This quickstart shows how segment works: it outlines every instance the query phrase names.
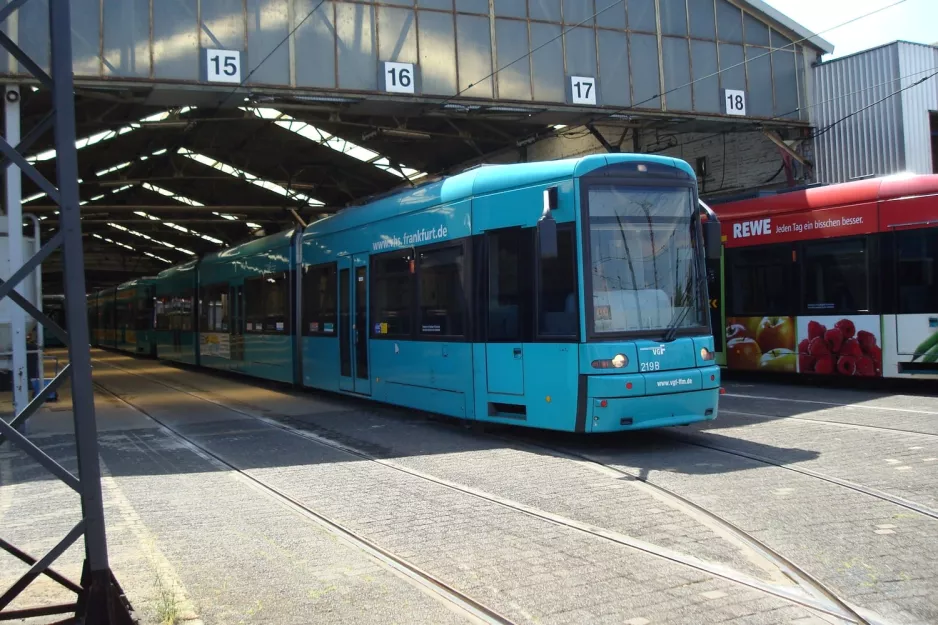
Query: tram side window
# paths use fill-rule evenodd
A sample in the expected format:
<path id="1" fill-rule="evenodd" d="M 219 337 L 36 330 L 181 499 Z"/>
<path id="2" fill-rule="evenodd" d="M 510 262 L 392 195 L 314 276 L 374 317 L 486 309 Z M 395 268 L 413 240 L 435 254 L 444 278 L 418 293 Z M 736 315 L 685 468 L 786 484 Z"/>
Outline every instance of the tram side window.
<path id="1" fill-rule="evenodd" d="M 938 311 L 938 239 L 938 229 L 900 231 L 896 233 L 896 285 L 899 314 L 932 314 Z"/>
<path id="2" fill-rule="evenodd" d="M 533 333 L 531 321 L 534 297 L 533 288 L 533 229 L 512 228 L 488 233 L 487 264 L 488 303 L 487 310 L 487 340 L 492 342 L 505 341 L 515 342 L 530 341 Z"/>
<path id="3" fill-rule="evenodd" d="M 285 271 L 247 279 L 244 285 L 246 331 L 250 333 L 269 333 L 280 334 L 289 332 L 289 307 L 288 279 Z"/>
<path id="4" fill-rule="evenodd" d="M 228 284 L 218 284 L 206 287 L 202 292 L 200 312 L 201 316 L 201 330 L 207 332 L 228 332 Z"/>
<path id="5" fill-rule="evenodd" d="M 246 326 L 246 332 L 251 333 L 259 333 L 263 332 L 264 312 L 264 295 L 263 278 L 259 277 L 247 278 L 244 283 L 245 316 Z"/>
<path id="6" fill-rule="evenodd" d="M 165 297 L 158 297 L 155 302 L 154 306 L 155 310 L 155 329 L 160 330 L 166 330 L 170 329 L 169 314 L 169 300 Z"/>
<path id="7" fill-rule="evenodd" d="M 754 248 L 726 250 L 727 277 L 727 313 L 734 316 L 789 315 L 795 312 L 797 291 L 794 287 L 794 265 L 792 257 L 792 247 L 788 245 Z"/>
<path id="8" fill-rule="evenodd" d="M 373 281 L 371 299 L 372 336 L 377 338 L 394 337 L 411 337 L 414 297 L 414 268 L 412 251 L 399 251 L 372 257 L 372 277 Z"/>
<path id="9" fill-rule="evenodd" d="M 467 305 L 464 254 L 463 245 L 419 252 L 419 263 L 420 301 L 419 305 L 420 319 L 419 333 L 423 336 L 446 336 L 453 337 L 464 336 L 466 332 L 465 322 Z"/>
<path id="10" fill-rule="evenodd" d="M 284 272 L 264 275 L 265 309 L 264 332 L 272 333 L 290 333 L 290 311 L 288 273 Z"/>
<path id="11" fill-rule="evenodd" d="M 557 232 L 558 243 L 557 247 L 558 255 L 554 258 L 540 258 L 539 266 L 538 328 L 540 336 L 563 337 L 576 337 L 578 330 L 576 287 L 576 270 L 574 232 L 570 227 L 558 227 Z"/>
<path id="12" fill-rule="evenodd" d="M 303 292 L 303 334 L 309 336 L 321 335 L 326 336 L 336 336 L 337 294 L 337 267 L 336 262 L 324 265 L 304 267 L 302 288 Z"/>
<path id="13" fill-rule="evenodd" d="M 135 329 L 139 331 L 149 330 L 154 324 L 154 299 L 152 295 L 152 290 L 146 290 L 141 298 L 137 300 L 135 324 Z"/>
<path id="14" fill-rule="evenodd" d="M 178 298 L 174 298 L 173 302 L 174 308 L 175 328 L 185 331 L 193 331 L 194 311 L 193 307 L 194 299 L 194 290 L 188 289 Z"/>
<path id="15" fill-rule="evenodd" d="M 865 239 L 808 242 L 804 246 L 803 253 L 805 310 L 810 313 L 823 312 L 834 314 L 869 311 L 869 276 L 867 243 Z"/>

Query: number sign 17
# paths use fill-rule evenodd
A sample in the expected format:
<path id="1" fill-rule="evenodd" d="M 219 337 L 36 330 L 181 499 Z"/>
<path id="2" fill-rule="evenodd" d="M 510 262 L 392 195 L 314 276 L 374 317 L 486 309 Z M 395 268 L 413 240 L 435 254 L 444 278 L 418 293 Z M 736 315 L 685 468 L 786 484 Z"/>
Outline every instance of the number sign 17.
<path id="1" fill-rule="evenodd" d="M 241 83 L 241 55 L 240 51 L 223 50 L 213 49 L 206 49 L 206 65 L 205 72 L 207 82 Z"/>
<path id="2" fill-rule="evenodd" d="M 384 62 L 383 81 L 384 91 L 392 93 L 398 93 L 415 94 L 415 65 L 410 63 L 390 62 Z"/>
<path id="3" fill-rule="evenodd" d="M 571 76 L 571 99 L 573 104 L 579 104 L 596 105 L 597 101 L 596 90 L 596 79 L 592 77 Z"/>

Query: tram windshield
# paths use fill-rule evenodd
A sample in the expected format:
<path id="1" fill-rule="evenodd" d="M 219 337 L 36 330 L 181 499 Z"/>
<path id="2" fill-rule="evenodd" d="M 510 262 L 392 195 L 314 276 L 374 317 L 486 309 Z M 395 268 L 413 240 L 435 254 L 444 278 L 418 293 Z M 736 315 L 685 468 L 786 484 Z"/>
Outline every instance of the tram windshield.
<path id="1" fill-rule="evenodd" d="M 690 188 L 610 185 L 597 184 L 589 187 L 588 198 L 593 327 L 596 334 L 657 331 L 672 327 L 683 328 L 705 326 L 699 288 L 693 193 Z"/>

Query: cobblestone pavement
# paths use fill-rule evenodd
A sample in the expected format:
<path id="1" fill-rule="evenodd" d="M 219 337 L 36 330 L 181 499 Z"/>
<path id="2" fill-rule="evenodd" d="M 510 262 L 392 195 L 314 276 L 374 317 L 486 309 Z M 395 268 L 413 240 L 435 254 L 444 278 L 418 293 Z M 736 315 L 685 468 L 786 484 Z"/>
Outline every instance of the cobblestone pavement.
<path id="1" fill-rule="evenodd" d="M 175 394 L 146 380 L 112 378 L 104 384 L 215 453 L 236 462 L 242 469 L 436 576 L 517 622 L 558 623 L 621 623 L 634 619 L 658 623 L 721 622 L 785 622 L 812 618 L 812 614 L 799 606 L 734 582 L 497 505 L 306 440 L 265 423 L 243 418 L 193 397 Z M 492 474 L 511 472 L 512 466 L 471 446 L 457 444 L 439 454 L 462 457 L 474 468 L 489 466 Z M 356 423 L 363 417 L 360 410 L 338 410 L 309 398 L 291 399 L 311 417 Z M 387 442 L 362 440 L 369 452 L 394 455 Z M 171 404 L 156 399 L 168 393 L 173 397 Z M 192 375 L 186 375 L 187 384 L 199 386 Z M 602 481 L 602 476 L 589 472 L 592 482 Z M 221 384 L 224 393 L 241 390 Z M 448 426 L 439 430 L 447 436 L 454 431 Z M 641 506 L 647 502 L 637 499 L 630 505 Z M 688 527 L 685 533 L 694 537 L 696 531 Z"/>
<path id="2" fill-rule="evenodd" d="M 724 517 L 789 558 L 850 601 L 896 623 L 938 622 L 938 599 L 929 595 L 938 567 L 935 520 L 818 479 L 683 443 L 668 431 L 588 439 L 499 428 L 482 432 L 346 399 L 285 391 L 96 351 L 95 379 L 238 467 L 520 623 L 819 623 L 836 621 L 779 598 L 702 571 L 532 516 L 313 442 L 246 415 L 262 415 L 354 447 L 410 471 L 418 471 L 533 508 L 683 553 L 769 583 L 784 584 L 776 568 L 720 525 L 641 483 L 526 443 L 570 448 L 667 488 Z M 383 566 L 200 454 L 137 414 L 108 400 L 99 402 L 109 530 L 115 569 L 134 603 L 154 619 L 168 586 L 180 609 L 207 622 L 454 622 L 463 619 Z M 727 415 L 707 428 L 681 428 L 683 434 L 853 481 L 927 504 L 930 464 L 922 460 L 922 474 L 861 461 L 864 454 L 901 460 L 935 449 L 927 440 L 900 448 L 910 435 L 787 420 Z M 0 526 L 39 548 L 45 533 L 28 525 L 50 504 L 69 497 L 37 480 L 42 472 L 4 446 L 0 453 Z M 917 429 L 928 426 L 923 414 L 938 406 L 904 398 L 892 404 L 871 392 L 860 397 L 865 404 L 920 411 L 897 413 Z M 43 446 L 69 461 L 70 439 L 52 427 L 42 436 Z M 785 389 L 749 387 L 731 388 L 731 394 L 795 397 Z M 798 418 L 835 410 L 858 412 L 824 404 L 803 403 Z M 731 397 L 722 406 L 745 413 L 755 399 Z M 190 390 L 203 399 L 161 387 L 156 380 Z M 107 362 L 135 371 L 150 380 L 108 367 Z M 823 401 L 849 404 L 847 394 Z M 819 395 L 804 395 L 804 402 L 822 401 Z"/>
<path id="3" fill-rule="evenodd" d="M 458 623 L 466 620 L 360 551 L 261 492 L 242 478 L 193 451 L 140 416 L 98 394 L 96 404 L 100 424 L 104 496 L 111 565 L 143 623 L 163 624 L 174 614 L 177 623 L 259 623 L 304 625 L 310 623 Z M 0 521 L 3 537 L 29 553 L 42 554 L 78 520 L 78 497 L 63 484 L 48 477 L 40 466 L 4 445 L 0 457 Z M 75 471 L 73 436 L 56 432 L 69 429 L 70 413 L 64 419 L 45 414 L 34 425 L 34 441 L 69 469 Z M 10 609 L 73 601 L 75 597 L 44 577 L 13 603 Z M 80 541 L 56 562 L 55 569 L 78 581 L 83 554 Z M 0 551 L 0 586 L 5 588 L 26 570 L 22 564 Z"/>

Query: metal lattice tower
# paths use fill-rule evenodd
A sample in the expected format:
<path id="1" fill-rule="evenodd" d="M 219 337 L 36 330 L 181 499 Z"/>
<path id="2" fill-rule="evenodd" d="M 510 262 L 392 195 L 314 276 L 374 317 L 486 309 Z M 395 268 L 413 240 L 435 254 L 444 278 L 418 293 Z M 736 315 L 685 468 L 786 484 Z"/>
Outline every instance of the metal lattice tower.
<path id="1" fill-rule="evenodd" d="M 52 93 L 53 110 L 14 146 L 8 140 L 17 141 L 16 132 L 0 139 L 3 169 L 15 166 L 36 183 L 60 209 L 59 229 L 32 258 L 13 272 L 8 281 L 0 281 L 0 299 L 9 297 L 68 347 L 68 365 L 24 407 L 20 408 L 10 422 L 0 419 L 0 445 L 9 440 L 80 495 L 82 518 L 52 550 L 37 560 L 0 537 L 0 547 L 29 566 L 28 572 L 0 595 L 0 620 L 19 619 L 36 616 L 73 613 L 77 622 L 92 624 L 133 623 L 132 614 L 109 567 L 101 486 L 92 382 L 80 216 L 72 65 L 70 8 L 68 0 L 48 0 L 48 11 L 51 39 L 51 76 L 47 73 L 6 34 L 0 31 L 0 44 L 19 64 Z M 21 433 L 22 427 L 44 402 L 70 376 L 79 475 L 72 474 Z M 16 291 L 16 286 L 37 269 L 49 255 L 61 246 L 63 255 L 67 333 Z M 78 594 L 75 603 L 10 611 L 4 609 L 39 575 L 45 575 Z M 53 129 L 57 156 L 57 184 L 53 185 L 26 160 L 23 153 L 49 129 Z M 80 537 L 84 537 L 85 557 L 81 581 L 77 584 L 51 569 L 53 562 Z M 0 10 L 0 24 L 5 22 L 30 0 L 9 0 Z M 21 228 L 19 210 L 8 216 L 10 230 Z"/>

